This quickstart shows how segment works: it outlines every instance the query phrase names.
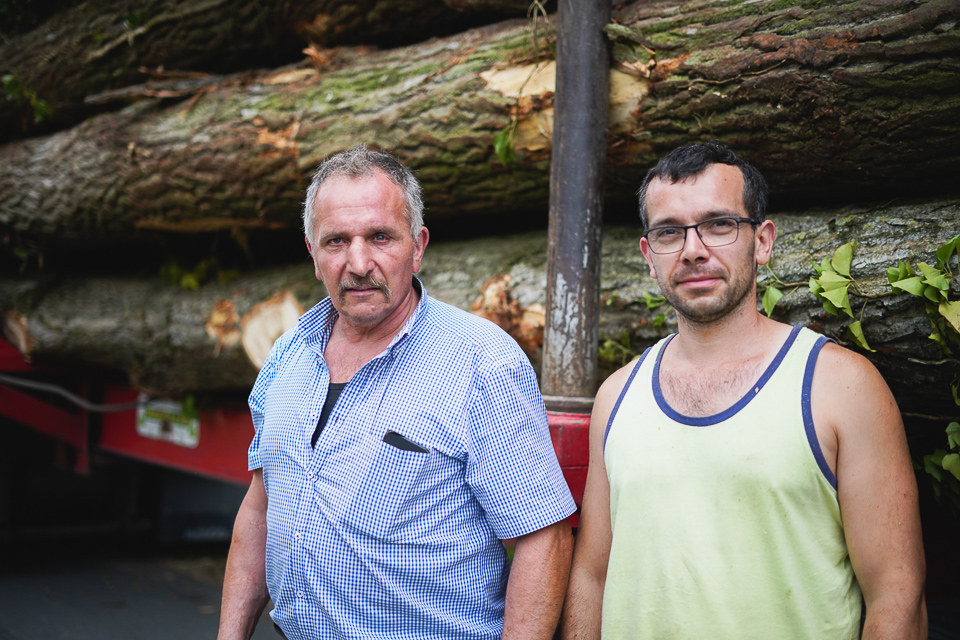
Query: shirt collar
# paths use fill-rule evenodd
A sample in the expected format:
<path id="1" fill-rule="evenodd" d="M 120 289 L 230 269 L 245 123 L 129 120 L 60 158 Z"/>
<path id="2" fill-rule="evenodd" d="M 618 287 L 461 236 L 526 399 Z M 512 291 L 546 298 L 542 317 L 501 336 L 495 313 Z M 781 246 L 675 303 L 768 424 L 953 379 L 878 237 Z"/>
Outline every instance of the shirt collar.
<path id="1" fill-rule="evenodd" d="M 333 326 L 339 315 L 329 295 L 300 317 L 297 324 L 297 331 L 310 349 L 322 354 L 328 341 Z M 416 307 L 401 329 L 391 341 L 386 350 L 390 352 L 419 327 L 421 319 L 426 316 L 426 312 L 430 302 L 425 287 L 418 277 L 413 276 L 413 286 L 420 292 L 420 298 Z"/>

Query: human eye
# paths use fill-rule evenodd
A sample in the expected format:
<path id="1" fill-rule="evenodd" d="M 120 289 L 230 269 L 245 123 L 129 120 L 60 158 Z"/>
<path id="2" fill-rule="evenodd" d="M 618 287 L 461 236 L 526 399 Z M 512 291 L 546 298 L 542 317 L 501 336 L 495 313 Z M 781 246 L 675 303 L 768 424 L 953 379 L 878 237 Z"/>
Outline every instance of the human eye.
<path id="1" fill-rule="evenodd" d="M 651 234 L 656 241 L 663 242 L 668 242 L 681 236 L 681 229 L 678 227 L 661 227 L 652 230 Z"/>
<path id="2" fill-rule="evenodd" d="M 733 218 L 718 218 L 704 222 L 701 226 L 701 231 L 717 235 L 724 235 L 737 229 L 738 224 L 737 220 Z"/>

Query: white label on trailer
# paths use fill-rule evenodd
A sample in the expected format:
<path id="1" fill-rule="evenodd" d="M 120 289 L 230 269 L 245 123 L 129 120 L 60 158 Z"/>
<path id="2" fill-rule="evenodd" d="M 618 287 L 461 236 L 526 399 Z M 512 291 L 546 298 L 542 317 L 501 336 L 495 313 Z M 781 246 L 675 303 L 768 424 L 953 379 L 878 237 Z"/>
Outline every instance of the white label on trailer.
<path id="1" fill-rule="evenodd" d="M 200 427 L 198 418 L 185 415 L 182 403 L 173 400 L 161 399 L 151 400 L 141 394 L 137 411 L 137 433 L 141 436 L 152 439 L 166 441 L 188 448 L 197 448 L 199 441 Z"/>

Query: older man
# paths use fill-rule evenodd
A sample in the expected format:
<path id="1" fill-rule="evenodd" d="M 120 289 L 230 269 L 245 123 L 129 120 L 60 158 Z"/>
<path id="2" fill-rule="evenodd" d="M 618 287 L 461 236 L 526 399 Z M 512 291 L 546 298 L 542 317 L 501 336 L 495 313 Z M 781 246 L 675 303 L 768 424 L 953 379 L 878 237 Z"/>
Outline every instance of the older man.
<path id="1" fill-rule="evenodd" d="M 776 228 L 765 216 L 767 187 L 760 173 L 718 142 L 684 146 L 668 154 L 648 173 L 639 195 L 645 231 L 639 245 L 654 278 L 677 313 L 678 331 L 606 380 L 597 397 L 591 424 L 589 470 L 564 622 L 564 638 L 649 639 L 852 639 L 860 636 L 862 601 L 865 607 L 863 638 L 925 638 L 924 565 L 915 480 L 896 403 L 881 377 L 867 360 L 806 329 L 784 325 L 759 314 L 756 302 L 756 270 L 770 259 Z"/>
<path id="2" fill-rule="evenodd" d="M 549 638 L 556 625 L 566 587 L 572 544 L 566 518 L 575 508 L 552 449 L 543 405 L 531 365 L 513 340 L 492 324 L 429 297 L 416 277 L 430 236 L 422 223 L 420 188 L 412 174 L 393 157 L 360 146 L 324 161 L 308 190 L 304 210 L 305 239 L 318 276 L 330 294 L 276 342 L 249 397 L 256 433 L 248 454 L 254 479 L 238 514 L 225 577 L 220 639 L 249 638 L 269 596 L 275 605 L 271 615 L 280 632 L 291 640 L 314 638 Z M 513 564 L 508 566 L 504 540 L 516 539 Z"/>

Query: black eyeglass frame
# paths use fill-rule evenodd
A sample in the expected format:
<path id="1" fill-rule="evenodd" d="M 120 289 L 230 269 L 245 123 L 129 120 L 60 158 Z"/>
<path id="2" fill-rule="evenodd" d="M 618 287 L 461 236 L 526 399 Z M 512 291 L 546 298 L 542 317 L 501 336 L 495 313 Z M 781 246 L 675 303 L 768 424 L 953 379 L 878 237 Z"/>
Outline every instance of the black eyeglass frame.
<path id="1" fill-rule="evenodd" d="M 740 224 L 749 223 L 755 226 L 761 222 L 752 218 L 747 218 L 735 216 L 719 216 L 721 217 L 711 218 L 692 225 L 660 225 L 646 230 L 642 235 L 643 238 L 647 238 L 651 251 L 658 255 L 668 255 L 682 251 L 685 245 L 688 229 L 694 229 L 700 240 L 705 246 L 713 248 L 718 247 L 727 246 L 736 242 L 739 237 L 739 228 Z M 737 222 L 737 235 L 728 243 L 717 245 L 710 245 L 706 244 L 699 228 L 702 225 L 713 223 L 721 220 L 731 220 Z M 654 231 L 668 229 L 679 229 L 683 230 L 684 241 L 676 250 L 666 251 L 656 251 L 649 239 L 649 234 Z"/>

